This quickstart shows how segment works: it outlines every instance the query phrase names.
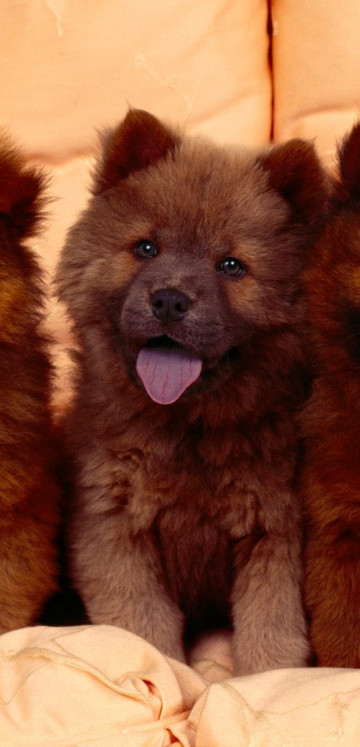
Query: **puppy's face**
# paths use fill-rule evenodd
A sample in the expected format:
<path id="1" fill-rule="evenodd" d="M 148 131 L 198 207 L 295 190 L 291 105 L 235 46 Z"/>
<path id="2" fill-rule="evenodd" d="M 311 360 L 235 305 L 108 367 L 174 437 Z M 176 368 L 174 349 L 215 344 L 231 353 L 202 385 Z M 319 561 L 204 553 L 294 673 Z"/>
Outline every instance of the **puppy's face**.
<path id="1" fill-rule="evenodd" d="M 87 211 L 70 234 L 59 269 L 58 278 L 61 298 L 67 303 L 84 344 L 95 327 L 108 350 L 110 365 L 125 366 L 128 373 L 159 404 L 170 404 L 181 397 L 199 393 L 230 377 L 245 355 L 247 344 L 294 322 L 298 312 L 298 275 L 303 263 L 303 251 L 323 212 L 324 190 L 322 173 L 311 147 L 299 141 L 258 155 L 219 148 L 197 139 L 182 139 L 145 113 L 130 112 L 125 121 L 106 141 L 103 159 L 95 179 L 94 196 Z"/>

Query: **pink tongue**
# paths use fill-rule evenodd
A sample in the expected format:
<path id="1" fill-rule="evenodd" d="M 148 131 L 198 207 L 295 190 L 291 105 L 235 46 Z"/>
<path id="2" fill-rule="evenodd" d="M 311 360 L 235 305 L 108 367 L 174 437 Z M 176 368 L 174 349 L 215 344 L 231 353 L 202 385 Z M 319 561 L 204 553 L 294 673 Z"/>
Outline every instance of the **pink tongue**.
<path id="1" fill-rule="evenodd" d="M 148 395 L 157 403 L 165 405 L 175 402 L 191 384 L 199 378 L 202 367 L 202 361 L 195 355 L 181 348 L 143 348 L 139 353 L 136 364 L 136 370 Z"/>

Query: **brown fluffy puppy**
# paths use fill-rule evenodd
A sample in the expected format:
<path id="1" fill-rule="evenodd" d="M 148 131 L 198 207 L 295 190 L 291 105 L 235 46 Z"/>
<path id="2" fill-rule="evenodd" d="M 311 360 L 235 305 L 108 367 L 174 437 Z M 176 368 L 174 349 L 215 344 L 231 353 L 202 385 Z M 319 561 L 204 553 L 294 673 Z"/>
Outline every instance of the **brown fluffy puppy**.
<path id="1" fill-rule="evenodd" d="M 304 492 L 308 516 L 305 596 L 310 618 L 311 640 L 320 666 L 360 667 L 360 369 L 360 127 L 358 123 L 339 149 L 340 181 L 335 190 L 332 207 L 332 217 L 313 254 L 313 261 L 305 276 L 313 343 L 317 355 L 315 366 L 317 376 L 312 395 L 303 418 L 304 433 L 307 437 L 304 479 Z"/>
<path id="2" fill-rule="evenodd" d="M 71 574 L 92 622 L 121 625 L 142 636 L 173 657 L 184 658 L 183 639 L 185 621 L 200 629 L 207 623 L 233 621 L 236 672 L 247 672 L 305 664 L 308 651 L 300 592 L 301 575 L 299 507 L 292 488 L 297 442 L 292 416 L 304 396 L 303 356 L 296 329 L 302 310 L 297 287 L 305 248 L 316 230 L 324 208 L 324 178 L 312 146 L 299 140 L 258 154 L 218 147 L 198 138 L 183 137 L 147 113 L 134 110 L 116 129 L 105 136 L 88 208 L 70 232 L 58 269 L 58 293 L 69 309 L 79 343 L 77 394 L 69 425 L 70 445 L 74 460 L 75 495 L 69 530 Z"/>
<path id="3" fill-rule="evenodd" d="M 32 254 L 23 244 L 23 240 L 34 232 L 41 207 L 42 177 L 35 170 L 25 167 L 21 156 L 11 145 L 5 136 L 1 134 L 0 145 L 0 409 L 0 632 L 24 626 L 35 621 L 47 597 L 55 590 L 56 564 L 54 542 L 57 519 L 57 490 L 51 473 L 52 453 L 48 404 L 50 370 L 45 341 L 39 331 L 42 303 L 39 269 Z"/>

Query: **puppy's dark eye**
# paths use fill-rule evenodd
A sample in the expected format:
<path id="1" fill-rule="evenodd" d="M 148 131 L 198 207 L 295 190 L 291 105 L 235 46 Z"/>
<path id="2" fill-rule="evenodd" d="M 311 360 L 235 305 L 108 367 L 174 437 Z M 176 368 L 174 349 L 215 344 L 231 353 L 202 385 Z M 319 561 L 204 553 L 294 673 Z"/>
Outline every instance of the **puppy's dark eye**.
<path id="1" fill-rule="evenodd" d="M 227 257 L 217 265 L 217 271 L 227 276 L 240 278 L 244 276 L 247 271 L 245 265 L 241 261 L 234 257 Z"/>
<path id="2" fill-rule="evenodd" d="M 152 241 L 146 239 L 142 239 L 135 245 L 134 250 L 134 255 L 141 259 L 151 259 L 158 255 L 158 251 L 155 245 Z"/>

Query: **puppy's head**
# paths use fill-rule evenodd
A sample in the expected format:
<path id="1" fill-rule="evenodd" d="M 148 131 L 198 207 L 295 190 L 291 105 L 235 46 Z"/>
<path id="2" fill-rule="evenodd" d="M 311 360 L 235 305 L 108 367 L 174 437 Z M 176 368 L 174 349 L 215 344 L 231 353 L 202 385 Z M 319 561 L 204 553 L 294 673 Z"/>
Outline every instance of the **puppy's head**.
<path id="1" fill-rule="evenodd" d="M 33 234 L 42 217 L 44 182 L 44 176 L 36 169 L 27 166 L 21 152 L 15 148 L 5 133 L 0 132 L 0 336 L 1 340 L 13 339 L 16 330 L 22 328 L 22 319 L 25 323 L 25 316 L 30 314 L 30 307 L 35 294 L 39 300 L 39 269 L 31 252 L 24 246 L 23 241 Z"/>
<path id="2" fill-rule="evenodd" d="M 325 179 L 312 145 L 298 140 L 257 153 L 216 146 L 201 139 L 184 137 L 145 112 L 132 110 L 118 127 L 104 136 L 102 154 L 94 173 L 93 196 L 78 224 L 70 232 L 59 267 L 57 280 L 60 298 L 66 303 L 83 346 L 94 353 L 94 345 L 109 366 L 123 368 L 152 399 L 168 405 L 183 396 L 199 393 L 231 376 L 245 362 L 247 346 L 293 324 L 299 314 L 298 279 L 307 245 L 312 241 L 321 224 L 325 206 Z"/>
<path id="3" fill-rule="evenodd" d="M 309 319 L 312 324 L 314 337 L 319 356 L 319 360 L 327 372 L 336 377 L 340 368 L 345 368 L 348 376 L 353 369 L 358 377 L 360 362 L 360 123 L 357 123 L 338 148 L 338 177 L 334 185 L 330 208 L 330 213 L 326 228 L 317 244 L 313 247 L 312 260 L 305 274 L 305 287 L 309 309 Z"/>

